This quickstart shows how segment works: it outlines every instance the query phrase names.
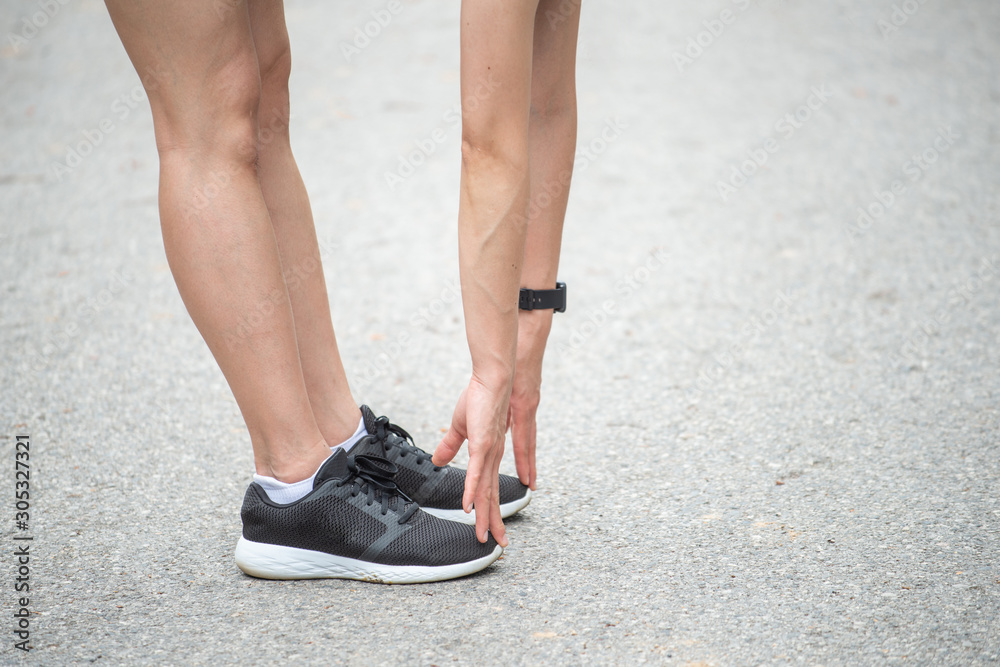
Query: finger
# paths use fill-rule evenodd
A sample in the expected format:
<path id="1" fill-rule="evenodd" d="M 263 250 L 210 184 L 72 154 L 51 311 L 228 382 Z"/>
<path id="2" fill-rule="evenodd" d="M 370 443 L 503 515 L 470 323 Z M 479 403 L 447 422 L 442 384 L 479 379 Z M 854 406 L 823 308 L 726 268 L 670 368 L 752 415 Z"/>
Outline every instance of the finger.
<path id="1" fill-rule="evenodd" d="M 489 531 L 500 546 L 505 548 L 509 545 L 509 541 L 506 535 L 505 527 L 502 519 L 500 515 L 499 507 L 497 507 L 495 512 L 491 512 L 491 518 L 489 526 Z"/>
<path id="2" fill-rule="evenodd" d="M 533 442 L 532 443 L 533 429 L 533 420 L 529 418 L 519 409 L 513 421 L 513 426 L 511 430 L 516 469 L 518 477 L 522 484 L 529 485 L 531 478 Z"/>
<path id="3" fill-rule="evenodd" d="M 487 493 L 479 492 L 476 496 L 475 504 L 476 512 L 476 517 L 475 526 L 477 538 L 481 543 L 485 543 L 488 539 L 490 522 L 490 500 Z"/>
<path id="4" fill-rule="evenodd" d="M 504 527 L 499 515 L 499 508 L 498 497 L 495 492 L 497 486 L 490 481 L 490 477 L 496 477 L 496 473 L 485 471 L 480 478 L 476 495 L 476 533 L 479 541 L 485 543 L 490 533 L 501 546 L 506 546 L 507 542 Z M 490 470 L 494 469 L 491 464 Z"/>
<path id="5" fill-rule="evenodd" d="M 465 486 L 463 496 L 463 501 L 462 505 L 466 513 L 470 512 L 475 501 L 476 501 L 480 482 L 482 475 L 483 455 L 478 448 L 473 448 L 470 442 L 470 459 L 466 474 Z M 479 528 L 479 519 L 482 513 L 477 510 L 477 535 L 481 535 Z"/>
<path id="6" fill-rule="evenodd" d="M 497 542 L 503 547 L 507 547 L 509 543 L 506 536 L 506 531 L 502 519 L 499 503 L 499 470 L 500 458 L 499 454 L 495 459 L 490 476 L 490 519 L 489 523 L 490 531 Z"/>
<path id="7" fill-rule="evenodd" d="M 488 448 L 476 447 L 476 465 L 474 469 L 470 460 L 470 472 L 474 470 L 475 476 L 474 481 L 467 477 L 466 484 L 466 493 L 472 490 L 474 494 L 476 511 L 476 536 L 482 542 L 487 542 L 493 506 L 498 504 L 492 494 L 493 486 L 490 477 L 496 477 L 494 461 L 495 448 Z"/>
<path id="8" fill-rule="evenodd" d="M 451 423 L 448 430 L 436 449 L 432 459 L 434 465 L 442 466 L 448 464 L 458 452 L 468 435 L 466 410 L 467 406 L 466 400 L 467 392 L 467 387 L 460 395 L 453 412 Z"/>
<path id="9" fill-rule="evenodd" d="M 530 489 L 534 491 L 536 487 L 536 455 L 537 421 L 532 418 L 531 433 L 530 431 L 528 458 L 530 469 L 530 481 L 528 485 Z"/>
<path id="10" fill-rule="evenodd" d="M 465 434 L 457 429 L 453 424 L 437 446 L 432 457 L 432 463 L 437 466 L 442 466 L 446 465 L 452 461 L 466 440 Z"/>

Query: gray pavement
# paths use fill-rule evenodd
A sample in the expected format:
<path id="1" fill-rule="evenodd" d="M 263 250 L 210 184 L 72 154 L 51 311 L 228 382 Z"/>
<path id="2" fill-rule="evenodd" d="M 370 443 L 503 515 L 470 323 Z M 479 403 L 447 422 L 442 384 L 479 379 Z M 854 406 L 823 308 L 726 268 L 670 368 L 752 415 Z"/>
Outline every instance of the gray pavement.
<path id="1" fill-rule="evenodd" d="M 157 162 L 148 107 L 101 2 L 11 0 L 3 5 L 0 53 L 0 433 L 2 518 L 0 662 L 130 664 L 327 663 L 370 664 L 994 664 L 1000 661 L 1000 449 L 998 445 L 1000 229 L 1000 4 L 986 0 L 584 3 L 579 62 L 580 146 L 561 269 L 572 299 L 551 338 L 539 426 L 540 492 L 509 528 L 512 546 L 492 568 L 466 580 L 405 588 L 336 581 L 280 583 L 248 579 L 233 564 L 240 499 L 252 472 L 249 440 L 226 384 L 181 304 L 166 264 L 157 223 Z M 457 3 L 411 1 L 349 60 L 342 49 L 385 3 L 288 0 L 287 15 L 294 49 L 292 139 L 314 206 L 339 337 L 357 396 L 410 430 L 429 449 L 436 441 L 469 369 L 455 281 L 459 129 L 447 111 L 458 102 Z M 31 655 L 13 649 L 15 600 L 14 449 L 16 434 L 31 435 Z M 413 153 L 438 128 L 445 137 L 428 157 Z M 407 176 L 390 188 L 385 173 Z"/>

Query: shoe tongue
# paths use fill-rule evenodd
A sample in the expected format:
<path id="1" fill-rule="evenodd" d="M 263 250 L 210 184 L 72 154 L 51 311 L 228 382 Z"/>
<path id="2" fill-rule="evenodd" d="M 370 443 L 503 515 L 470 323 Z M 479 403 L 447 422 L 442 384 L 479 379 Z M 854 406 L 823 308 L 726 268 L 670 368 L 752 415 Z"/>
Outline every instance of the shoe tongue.
<path id="1" fill-rule="evenodd" d="M 360 408 L 366 430 L 370 434 L 375 434 L 375 424 L 377 417 L 367 405 L 361 405 Z"/>
<path id="2" fill-rule="evenodd" d="M 350 450 L 352 454 L 368 454 L 383 457 L 387 456 L 386 444 L 375 437 L 371 435 L 367 435 L 357 442 Z"/>
<path id="3" fill-rule="evenodd" d="M 343 449 L 338 447 L 319 469 L 315 477 L 313 489 L 319 488 L 325 482 L 331 479 L 341 479 L 345 477 L 349 474 L 348 461 L 348 455 Z"/>

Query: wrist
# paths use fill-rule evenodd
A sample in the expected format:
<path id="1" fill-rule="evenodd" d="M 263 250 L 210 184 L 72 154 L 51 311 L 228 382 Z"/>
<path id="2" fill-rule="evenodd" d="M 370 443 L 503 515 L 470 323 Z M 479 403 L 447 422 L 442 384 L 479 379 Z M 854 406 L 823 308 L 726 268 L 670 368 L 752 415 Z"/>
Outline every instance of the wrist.
<path id="1" fill-rule="evenodd" d="M 515 367 L 512 365 L 497 363 L 478 364 L 473 363 L 472 379 L 479 384 L 491 392 L 498 395 L 503 394 L 509 394 L 512 387 Z"/>
<path id="2" fill-rule="evenodd" d="M 554 311 L 550 309 L 543 310 L 523 310 L 519 311 L 518 322 L 518 340 L 535 339 L 540 338 L 544 340 L 548 337 L 552 326 Z"/>

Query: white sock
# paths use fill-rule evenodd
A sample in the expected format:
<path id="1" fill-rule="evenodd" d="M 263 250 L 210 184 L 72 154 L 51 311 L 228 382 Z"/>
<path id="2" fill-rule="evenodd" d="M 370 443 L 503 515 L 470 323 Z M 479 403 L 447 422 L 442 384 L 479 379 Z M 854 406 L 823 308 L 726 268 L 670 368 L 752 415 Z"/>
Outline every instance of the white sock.
<path id="1" fill-rule="evenodd" d="M 324 464 L 320 464 L 316 471 L 309 478 L 293 483 L 285 483 L 271 477 L 254 474 L 253 481 L 261 486 L 272 501 L 277 503 L 284 504 L 290 503 L 300 499 L 313 490 L 314 481 L 319 469 Z"/>
<path id="2" fill-rule="evenodd" d="M 273 502 L 284 504 L 293 502 L 303 497 L 313 489 L 317 469 L 313 475 L 301 481 L 293 483 L 285 483 L 272 477 L 254 474 L 253 481 L 262 487 Z M 344 441 L 331 448 L 331 451 L 341 446 L 347 452 L 359 441 L 368 434 L 362 417 L 359 421 L 359 425 L 354 434 Z"/>
<path id="3" fill-rule="evenodd" d="M 345 452 L 349 452 L 354 445 L 364 437 L 369 434 L 366 429 L 363 416 L 359 422 L 359 426 L 353 435 L 341 443 L 332 447 L 331 450 L 335 450 L 339 447 L 344 449 Z"/>

